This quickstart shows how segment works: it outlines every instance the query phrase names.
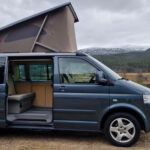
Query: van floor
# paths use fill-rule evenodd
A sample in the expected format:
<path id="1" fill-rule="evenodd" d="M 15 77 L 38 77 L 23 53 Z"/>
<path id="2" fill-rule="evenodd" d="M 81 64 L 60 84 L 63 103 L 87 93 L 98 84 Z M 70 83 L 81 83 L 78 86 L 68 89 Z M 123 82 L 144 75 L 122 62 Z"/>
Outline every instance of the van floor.
<path id="1" fill-rule="evenodd" d="M 15 124 L 28 124 L 43 125 L 47 125 L 51 123 L 52 121 L 52 108 L 49 108 L 45 107 L 47 108 L 32 107 L 32 108 L 22 113 L 16 114 L 8 114 L 7 116 L 7 120 L 12 123 Z"/>

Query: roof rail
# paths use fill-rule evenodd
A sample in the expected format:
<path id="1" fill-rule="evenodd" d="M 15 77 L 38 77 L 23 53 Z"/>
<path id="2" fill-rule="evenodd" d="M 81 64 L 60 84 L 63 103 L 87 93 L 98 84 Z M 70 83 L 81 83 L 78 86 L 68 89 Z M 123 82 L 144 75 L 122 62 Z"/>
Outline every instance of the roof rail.
<path id="1" fill-rule="evenodd" d="M 80 51 L 77 51 L 76 54 L 76 56 L 87 56 L 89 55 L 85 53 Z"/>

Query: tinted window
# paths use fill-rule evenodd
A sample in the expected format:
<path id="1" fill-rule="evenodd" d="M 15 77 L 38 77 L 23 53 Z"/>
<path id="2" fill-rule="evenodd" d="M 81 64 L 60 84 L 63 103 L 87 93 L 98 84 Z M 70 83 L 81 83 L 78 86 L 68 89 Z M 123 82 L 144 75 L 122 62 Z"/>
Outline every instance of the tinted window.
<path id="1" fill-rule="evenodd" d="M 48 75 L 50 76 L 48 76 L 51 81 L 53 77 L 53 65 L 51 64 L 52 65 L 48 65 Z"/>
<path id="2" fill-rule="evenodd" d="M 25 80 L 26 79 L 25 72 L 25 65 L 19 65 L 19 80 Z"/>
<path id="3" fill-rule="evenodd" d="M 59 65 L 60 77 L 61 83 L 95 83 L 96 79 L 96 73 L 98 70 L 90 64 L 84 60 L 76 58 L 59 58 Z"/>
<path id="4" fill-rule="evenodd" d="M 53 72 L 52 69 L 52 65 L 40 64 L 34 64 L 29 66 L 30 76 L 30 80 L 35 81 L 44 81 L 51 80 Z"/>
<path id="5" fill-rule="evenodd" d="M 17 65 L 13 68 L 14 72 L 13 77 L 14 81 L 25 81 L 26 80 L 25 69 L 25 65 L 21 64 L 20 64 L 18 65 Z"/>

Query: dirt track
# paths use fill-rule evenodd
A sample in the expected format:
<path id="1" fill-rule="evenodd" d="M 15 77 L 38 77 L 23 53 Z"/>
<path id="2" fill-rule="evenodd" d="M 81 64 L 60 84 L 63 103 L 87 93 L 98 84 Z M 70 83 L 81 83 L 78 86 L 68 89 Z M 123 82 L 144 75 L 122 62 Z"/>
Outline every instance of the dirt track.
<path id="1" fill-rule="evenodd" d="M 85 133 L 57 132 L 52 132 L 46 133 L 48 132 L 34 131 L 25 131 L 19 130 L 15 131 L 9 130 L 10 131 L 4 130 L 5 131 L 0 131 L 0 150 L 118 150 L 122 149 L 123 150 L 128 148 L 121 148 L 113 146 L 108 142 L 102 134 Z M 137 144 L 127 149 L 130 150 L 149 150 L 150 148 L 150 133 L 144 134 L 146 133 L 141 133 L 141 137 Z"/>

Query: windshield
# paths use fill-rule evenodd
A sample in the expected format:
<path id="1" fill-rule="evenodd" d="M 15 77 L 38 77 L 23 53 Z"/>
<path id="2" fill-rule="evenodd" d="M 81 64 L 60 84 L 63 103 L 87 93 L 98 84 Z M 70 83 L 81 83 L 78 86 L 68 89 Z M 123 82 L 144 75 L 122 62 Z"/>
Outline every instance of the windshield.
<path id="1" fill-rule="evenodd" d="M 107 76 L 113 80 L 117 80 L 121 78 L 118 74 L 113 71 L 108 67 L 96 59 L 90 56 L 89 56 L 93 61 L 97 63 L 104 72 L 104 74 L 105 72 Z"/>

